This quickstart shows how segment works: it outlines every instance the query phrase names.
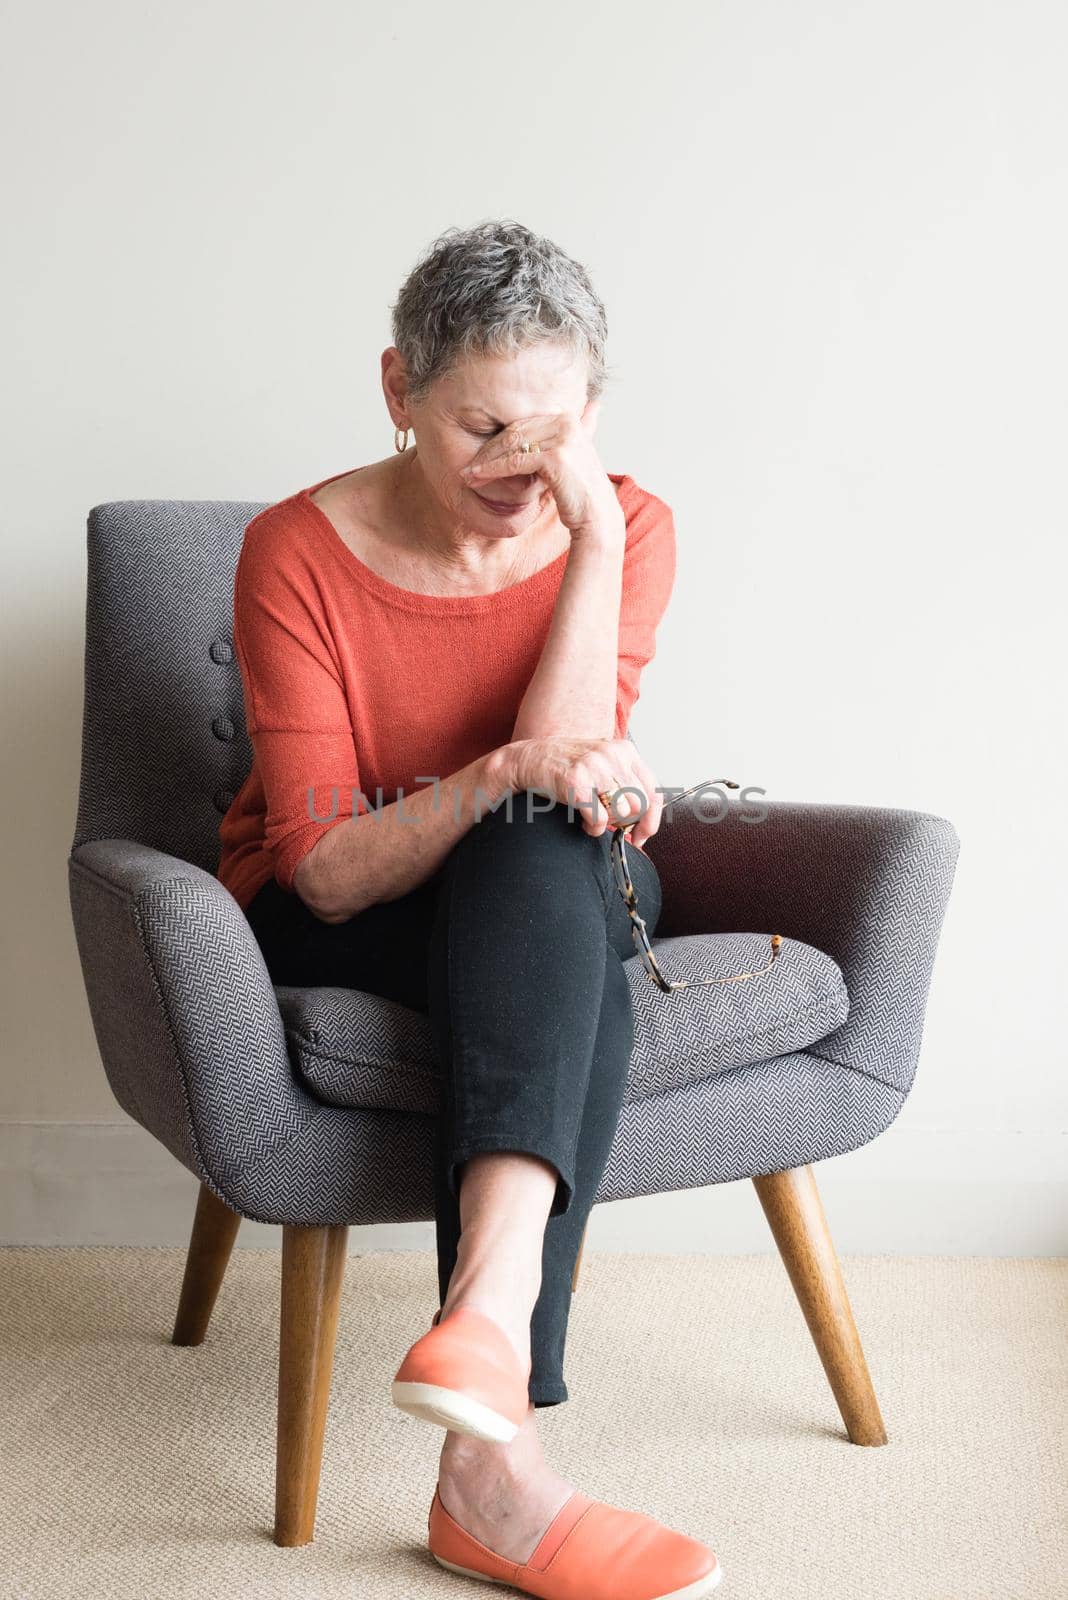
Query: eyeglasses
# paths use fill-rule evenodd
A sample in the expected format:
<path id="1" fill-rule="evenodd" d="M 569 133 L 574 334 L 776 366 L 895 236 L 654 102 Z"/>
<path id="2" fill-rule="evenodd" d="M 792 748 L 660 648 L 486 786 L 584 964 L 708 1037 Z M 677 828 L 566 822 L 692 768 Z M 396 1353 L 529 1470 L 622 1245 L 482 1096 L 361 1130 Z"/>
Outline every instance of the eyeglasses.
<path id="1" fill-rule="evenodd" d="M 624 900 L 631 923 L 632 938 L 646 971 L 663 992 L 675 992 L 686 988 L 744 981 L 768 971 L 779 956 L 783 939 L 779 934 L 771 934 L 771 955 L 765 967 L 724 977 L 684 980 L 670 980 L 662 972 L 656 960 L 645 923 L 637 911 L 637 898 L 628 865 L 624 834 L 640 819 L 636 817 L 625 822 L 615 824 L 611 840 L 611 854 L 614 876 Z M 739 788 L 738 783 L 725 779 L 706 781 L 671 797 L 667 803 L 672 804 L 716 783 L 735 789 Z"/>

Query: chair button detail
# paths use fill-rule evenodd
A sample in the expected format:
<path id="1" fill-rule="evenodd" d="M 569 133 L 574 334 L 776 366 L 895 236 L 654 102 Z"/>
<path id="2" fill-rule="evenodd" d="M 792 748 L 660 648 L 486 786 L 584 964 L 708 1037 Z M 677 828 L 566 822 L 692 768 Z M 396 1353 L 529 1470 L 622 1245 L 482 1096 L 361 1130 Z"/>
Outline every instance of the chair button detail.
<path id="1" fill-rule="evenodd" d="M 231 741 L 235 735 L 235 725 L 228 717 L 218 716 L 213 719 L 212 726 L 213 732 L 217 738 L 223 741 Z"/>
<path id="2" fill-rule="evenodd" d="M 224 639 L 219 639 L 212 642 L 209 648 L 210 657 L 216 662 L 222 664 L 228 664 L 233 658 L 233 649 L 230 643 Z"/>
<path id="3" fill-rule="evenodd" d="M 234 792 L 226 789 L 220 789 L 215 791 L 213 798 L 213 802 L 217 810 L 221 813 L 227 812 L 232 804 L 235 797 Z"/>

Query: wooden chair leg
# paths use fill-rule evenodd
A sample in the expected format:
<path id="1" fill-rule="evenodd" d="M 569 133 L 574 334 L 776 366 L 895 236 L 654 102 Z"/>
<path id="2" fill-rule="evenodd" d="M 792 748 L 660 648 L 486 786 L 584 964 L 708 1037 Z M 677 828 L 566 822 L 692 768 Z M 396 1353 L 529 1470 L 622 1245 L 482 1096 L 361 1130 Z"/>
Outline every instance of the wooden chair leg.
<path id="1" fill-rule="evenodd" d="M 223 1203 L 204 1183 L 200 1190 L 194 1219 L 172 1339 L 173 1344 L 183 1346 L 199 1345 L 204 1339 L 242 1217 Z"/>
<path id="2" fill-rule="evenodd" d="M 324 1436 L 347 1243 L 348 1226 L 301 1227 L 287 1224 L 283 1231 L 274 1543 L 287 1547 L 307 1544 L 313 1540 Z"/>
<path id="3" fill-rule="evenodd" d="M 589 1225 L 589 1219 L 587 1219 L 574 1265 L 573 1270 L 571 1287 L 573 1293 L 577 1291 L 579 1279 L 579 1273 Z"/>
<path id="4" fill-rule="evenodd" d="M 871 1446 L 887 1444 L 887 1436 L 811 1166 L 806 1166 L 756 1177 L 752 1180 L 811 1333 L 852 1443 Z"/>

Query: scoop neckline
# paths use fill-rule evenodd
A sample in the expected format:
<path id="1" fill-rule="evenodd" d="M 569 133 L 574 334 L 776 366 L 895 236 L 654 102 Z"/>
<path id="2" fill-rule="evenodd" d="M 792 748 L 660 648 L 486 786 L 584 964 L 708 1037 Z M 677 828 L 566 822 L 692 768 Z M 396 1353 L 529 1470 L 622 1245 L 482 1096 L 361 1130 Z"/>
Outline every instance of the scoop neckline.
<path id="1" fill-rule="evenodd" d="M 326 485 L 361 469 L 350 468 L 317 481 L 298 491 L 294 499 L 310 516 L 312 524 L 319 530 L 325 542 L 361 584 L 387 602 L 407 610 L 445 614 L 472 613 L 517 603 L 548 582 L 566 564 L 571 548 L 571 544 L 554 560 L 526 577 L 498 591 L 480 595 L 433 595 L 405 588 L 390 581 L 363 562 L 345 541 L 325 511 L 311 499 L 312 494 Z M 608 473 L 609 477 L 619 486 L 626 475 Z"/>

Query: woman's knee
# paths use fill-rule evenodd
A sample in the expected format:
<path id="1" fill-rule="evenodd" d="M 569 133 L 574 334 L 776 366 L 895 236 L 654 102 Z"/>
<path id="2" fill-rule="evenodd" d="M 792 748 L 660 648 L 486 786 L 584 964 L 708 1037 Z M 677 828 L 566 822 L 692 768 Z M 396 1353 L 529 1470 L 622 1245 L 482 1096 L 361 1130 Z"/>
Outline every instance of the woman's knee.
<path id="1" fill-rule="evenodd" d="M 604 927 L 614 889 L 606 836 L 596 837 L 587 834 L 576 812 L 569 818 L 566 803 L 546 809 L 544 798 L 535 794 L 528 814 L 526 790 L 514 794 L 511 819 L 502 806 L 471 826 L 446 857 L 447 904 L 468 909 L 473 894 L 478 904 L 489 907 L 501 894 L 515 904 L 515 915 L 533 917 L 547 907 L 553 915 L 547 924 L 560 937 L 568 921 L 585 930 L 581 937 L 591 937 L 591 917 Z"/>
<path id="2" fill-rule="evenodd" d="M 603 842 L 586 833 L 582 825 L 582 813 L 577 804 L 569 810 L 568 805 L 530 788 L 506 795 L 494 809 L 486 811 L 458 841 L 451 854 L 460 856 L 492 850 L 506 850 L 510 856 L 524 850 L 542 855 L 559 852 L 596 857 L 602 853 Z"/>

